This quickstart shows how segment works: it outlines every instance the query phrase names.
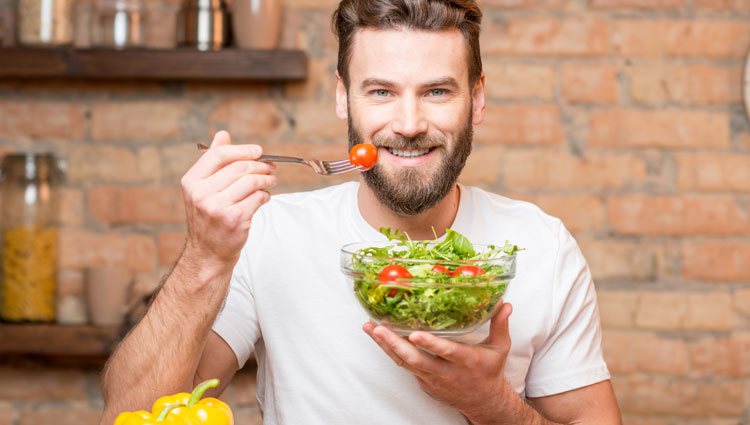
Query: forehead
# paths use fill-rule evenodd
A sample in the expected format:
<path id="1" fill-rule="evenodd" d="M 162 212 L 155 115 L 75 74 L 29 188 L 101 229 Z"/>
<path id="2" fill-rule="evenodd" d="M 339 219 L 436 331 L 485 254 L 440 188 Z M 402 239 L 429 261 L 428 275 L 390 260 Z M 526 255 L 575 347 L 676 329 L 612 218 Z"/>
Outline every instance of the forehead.
<path id="1" fill-rule="evenodd" d="M 451 76 L 460 82 L 468 80 L 468 48 L 461 33 L 457 29 L 442 31 L 397 30 L 385 30 L 365 29 L 356 32 L 352 45 L 349 72 L 350 79 L 353 83 L 369 78 L 379 78 L 407 84 L 411 82 L 416 83 Z"/>

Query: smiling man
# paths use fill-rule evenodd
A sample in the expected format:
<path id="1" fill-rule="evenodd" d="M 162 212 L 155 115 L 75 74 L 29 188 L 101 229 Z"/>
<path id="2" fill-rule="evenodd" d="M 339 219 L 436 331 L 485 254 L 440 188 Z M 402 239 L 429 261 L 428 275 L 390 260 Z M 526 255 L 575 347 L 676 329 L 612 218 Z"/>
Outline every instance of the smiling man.
<path id="1" fill-rule="evenodd" d="M 258 400 L 266 424 L 432 424 L 620 424 L 620 416 L 601 351 L 601 338 L 596 297 L 589 269 L 576 243 L 562 223 L 532 205 L 456 183 L 471 151 L 473 127 L 484 120 L 485 96 L 478 37 L 481 13 L 474 0 L 342 0 L 334 16 L 334 28 L 340 41 L 335 112 L 349 123 L 350 145 L 371 141 L 380 151 L 377 166 L 363 174 L 364 184 L 348 183 L 310 192 L 270 197 L 268 192 L 276 183 L 273 165 L 256 161 L 262 149 L 254 145 L 232 145 L 226 132 L 218 132 L 210 148 L 182 179 L 189 232 L 184 251 L 144 318 L 116 350 L 104 374 L 106 410 L 101 423 L 110 424 L 117 411 L 145 408 L 159 395 L 185 390 L 204 378 L 219 377 L 224 387 L 252 354 L 258 360 Z M 501 243 L 508 239 L 525 248 L 501 309 L 486 326 L 460 340 L 447 340 L 420 331 L 402 339 L 387 328 L 369 323 L 339 270 L 339 250 L 346 243 L 383 239 L 379 227 L 399 228 L 417 239 L 433 238 L 432 229 L 452 228 L 477 243 Z"/>

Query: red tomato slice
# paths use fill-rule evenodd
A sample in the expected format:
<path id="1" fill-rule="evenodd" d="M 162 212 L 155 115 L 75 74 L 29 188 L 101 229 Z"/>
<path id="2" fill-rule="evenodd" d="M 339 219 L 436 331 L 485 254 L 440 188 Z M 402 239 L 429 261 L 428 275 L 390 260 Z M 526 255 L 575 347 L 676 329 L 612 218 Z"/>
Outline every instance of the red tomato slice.
<path id="1" fill-rule="evenodd" d="M 467 265 L 458 267 L 454 270 L 452 276 L 457 276 L 472 277 L 481 275 L 485 273 L 483 269 L 477 266 L 471 265 Z"/>
<path id="2" fill-rule="evenodd" d="M 361 143 L 361 144 L 354 145 L 350 151 L 349 157 L 352 164 L 360 166 L 366 169 L 372 168 L 376 163 L 378 155 L 377 149 L 372 143 Z"/>
<path id="3" fill-rule="evenodd" d="M 432 269 L 433 272 L 450 275 L 451 273 L 449 269 L 439 264 L 435 264 Z"/>
<path id="4" fill-rule="evenodd" d="M 395 264 L 391 264 L 383 268 L 379 274 L 379 279 L 381 283 L 389 284 L 393 284 L 401 286 L 409 286 L 409 284 L 405 282 L 399 282 L 398 279 L 408 279 L 413 277 L 409 271 L 403 266 Z M 398 293 L 398 289 L 392 288 L 387 295 L 389 297 L 395 297 Z"/>

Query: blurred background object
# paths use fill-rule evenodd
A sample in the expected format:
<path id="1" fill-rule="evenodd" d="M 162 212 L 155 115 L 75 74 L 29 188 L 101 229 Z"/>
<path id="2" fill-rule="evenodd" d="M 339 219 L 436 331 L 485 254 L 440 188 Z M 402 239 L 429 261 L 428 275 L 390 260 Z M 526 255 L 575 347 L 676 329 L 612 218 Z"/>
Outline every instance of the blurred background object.
<path id="1" fill-rule="evenodd" d="M 18 0 L 18 39 L 21 44 L 32 46 L 68 45 L 72 43 L 74 30 L 73 25 L 73 0 Z"/>
<path id="2" fill-rule="evenodd" d="M 186 0 L 181 13 L 179 36 L 182 45 L 194 47 L 201 51 L 212 50 L 218 50 L 225 46 L 228 40 L 229 18 L 227 7 L 223 0 Z"/>
<path id="3" fill-rule="evenodd" d="M 118 49 L 143 46 L 145 41 L 144 29 L 145 21 L 144 9 L 140 0 L 97 0 L 93 21 L 92 36 L 92 45 L 99 47 L 110 47 Z"/>
<path id="4" fill-rule="evenodd" d="M 122 325 L 127 312 L 128 302 L 127 298 L 133 287 L 134 279 L 132 271 L 126 265 L 112 265 L 99 267 L 88 267 L 84 272 L 84 282 L 86 294 L 86 304 L 89 310 L 89 318 L 91 323 L 96 326 L 111 326 L 118 327 Z"/>
<path id="5" fill-rule="evenodd" d="M 234 39 L 238 48 L 245 48 L 273 49 L 278 47 L 283 19 L 283 0 L 234 0 L 232 8 L 232 18 Z"/>
<path id="6" fill-rule="evenodd" d="M 145 33 L 146 41 L 146 47 L 160 49 L 174 49 L 177 45 L 177 38 L 178 26 L 177 22 L 180 6 L 174 2 L 167 3 L 156 1 L 149 1 L 144 3 L 144 8 L 146 16 L 146 29 Z"/>
<path id="7" fill-rule="evenodd" d="M 14 2 L 10 0 L 0 0 L 0 47 L 7 47 L 15 45 L 16 37 L 16 11 Z"/>
<path id="8" fill-rule="evenodd" d="M 81 49 L 90 48 L 92 45 L 92 32 L 94 24 L 93 22 L 95 7 L 93 0 L 78 0 L 75 4 L 73 10 L 73 23 L 75 30 L 74 32 L 73 47 Z"/>
<path id="9" fill-rule="evenodd" d="M 21 322 L 54 322 L 56 317 L 58 225 L 57 214 L 59 207 L 59 190 L 62 178 L 56 158 L 50 154 L 29 153 L 9 154 L 4 157 L 0 171 L 2 175 L 2 251 L 2 276 L 0 316 L 4 321 Z"/>

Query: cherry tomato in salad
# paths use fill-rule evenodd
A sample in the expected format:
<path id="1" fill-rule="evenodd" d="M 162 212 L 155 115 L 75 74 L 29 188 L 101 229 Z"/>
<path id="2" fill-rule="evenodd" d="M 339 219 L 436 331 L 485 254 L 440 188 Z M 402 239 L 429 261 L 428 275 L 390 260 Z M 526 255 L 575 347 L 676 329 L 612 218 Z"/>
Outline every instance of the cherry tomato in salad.
<path id="1" fill-rule="evenodd" d="M 451 274 L 451 271 L 446 267 L 439 264 L 435 264 L 432 268 L 432 271 L 437 273 L 449 275 Z"/>
<path id="2" fill-rule="evenodd" d="M 458 267 L 454 270 L 452 276 L 475 277 L 483 274 L 486 272 L 482 268 L 477 266 L 471 265 L 466 265 Z"/>
<path id="3" fill-rule="evenodd" d="M 383 268 L 379 274 L 379 279 L 381 283 L 389 284 L 393 284 L 401 286 L 409 286 L 409 284 L 405 282 L 399 282 L 398 279 L 408 279 L 413 277 L 409 271 L 403 266 L 395 264 L 391 264 Z M 387 297 L 395 297 L 398 293 L 398 289 L 393 288 L 388 292 Z"/>
<path id="4" fill-rule="evenodd" d="M 350 151 L 349 157 L 352 164 L 360 166 L 366 169 L 372 168 L 376 163 L 378 155 L 377 149 L 372 143 L 361 143 L 352 147 Z"/>

